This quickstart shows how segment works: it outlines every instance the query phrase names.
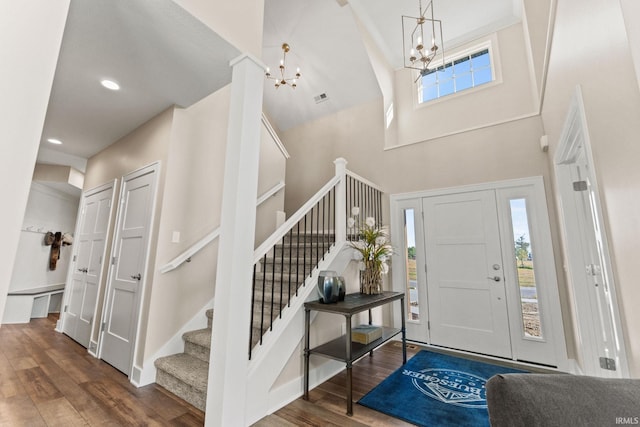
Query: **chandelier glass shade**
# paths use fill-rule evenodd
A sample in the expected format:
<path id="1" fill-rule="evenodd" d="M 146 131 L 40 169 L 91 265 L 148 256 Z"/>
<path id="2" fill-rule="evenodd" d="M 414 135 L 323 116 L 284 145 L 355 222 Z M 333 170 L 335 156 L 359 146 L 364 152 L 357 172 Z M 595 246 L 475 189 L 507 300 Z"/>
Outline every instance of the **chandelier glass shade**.
<path id="1" fill-rule="evenodd" d="M 267 67 L 265 75 L 267 79 L 275 81 L 275 88 L 277 89 L 281 86 L 288 85 L 294 89 L 296 88 L 297 84 L 297 80 L 301 77 L 300 68 L 298 67 L 294 76 L 286 77 L 286 56 L 290 49 L 290 47 L 287 43 L 283 43 L 281 47 L 283 51 L 283 57 L 280 61 L 279 68 L 279 76 L 273 76 L 270 72 L 269 66 Z"/>
<path id="2" fill-rule="evenodd" d="M 417 17 L 402 15 L 403 49 L 404 67 L 418 70 L 424 75 L 438 54 L 442 59 L 442 64 L 444 67 L 444 49 L 442 33 L 442 24 L 440 20 L 434 19 L 433 5 L 433 1 L 429 1 L 426 7 L 423 10 L 422 0 L 419 0 L 419 16 Z"/>

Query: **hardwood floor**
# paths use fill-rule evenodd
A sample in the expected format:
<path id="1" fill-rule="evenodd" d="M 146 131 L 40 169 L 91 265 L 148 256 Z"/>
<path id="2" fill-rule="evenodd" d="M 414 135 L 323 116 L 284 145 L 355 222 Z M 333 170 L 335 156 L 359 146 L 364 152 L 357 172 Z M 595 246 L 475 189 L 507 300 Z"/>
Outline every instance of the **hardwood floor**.
<path id="1" fill-rule="evenodd" d="M 204 413 L 154 384 L 138 388 L 129 383 L 127 377 L 106 363 L 89 355 L 86 349 L 65 335 L 54 331 L 57 314 L 44 319 L 34 319 L 27 325 L 1 325 L 0 330 L 0 426 L 204 426 Z M 344 371 L 310 392 L 310 401 L 298 399 L 254 425 L 263 427 L 282 426 L 405 426 L 409 424 L 354 404 L 354 416 L 346 416 L 345 384 L 346 376 Z M 401 349 L 396 343 L 389 343 L 376 351 L 374 356 L 361 359 L 353 368 L 353 397 L 355 402 L 401 365 Z M 408 359 L 419 350 L 414 345 L 408 348 Z"/>
<path id="2" fill-rule="evenodd" d="M 344 371 L 309 392 L 309 401 L 299 398 L 253 425 L 257 427 L 304 426 L 357 426 L 361 427 L 372 426 L 411 426 L 413 425 L 354 403 L 352 416 L 346 415 L 346 372 Z M 400 343 L 390 342 L 375 351 L 373 357 L 366 356 L 353 365 L 353 402 L 357 401 L 402 365 L 402 352 Z M 421 348 L 407 343 L 407 360 L 416 354 Z"/>
<path id="3" fill-rule="evenodd" d="M 34 319 L 27 325 L 1 325 L 0 330 L 0 426 L 202 426 L 204 422 L 204 413 L 154 384 L 138 388 L 129 383 L 127 377 L 109 365 L 89 355 L 86 349 L 66 336 L 54 331 L 57 314 L 44 319 Z"/>

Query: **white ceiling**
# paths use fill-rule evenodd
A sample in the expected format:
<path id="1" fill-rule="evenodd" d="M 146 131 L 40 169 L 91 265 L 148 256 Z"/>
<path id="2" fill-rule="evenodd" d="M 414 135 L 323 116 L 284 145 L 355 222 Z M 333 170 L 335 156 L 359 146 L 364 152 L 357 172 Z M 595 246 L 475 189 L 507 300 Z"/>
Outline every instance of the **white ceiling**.
<path id="1" fill-rule="evenodd" d="M 70 7 L 41 142 L 44 152 L 55 151 L 85 158 L 90 157 L 172 105 L 188 106 L 230 82 L 232 73 L 227 63 L 240 52 L 170 0 L 139 1 L 123 0 L 73 0 Z M 99 85 L 102 78 L 111 78 L 120 84 L 121 90 L 113 93 Z M 54 146 L 46 141 L 49 137 L 64 141 L 62 146 Z"/>
<path id="2" fill-rule="evenodd" d="M 263 61 L 273 70 L 277 67 L 282 56 L 281 44 L 286 41 L 291 47 L 291 51 L 287 56 L 287 63 L 293 72 L 296 66 L 301 66 L 302 76 L 295 91 L 288 87 L 273 89 L 271 81 L 266 84 L 264 96 L 265 108 L 277 126 L 282 130 L 297 126 L 313 119 L 351 107 L 380 96 L 381 94 L 358 28 L 357 19 L 361 22 L 385 56 L 392 68 L 397 69 L 403 67 L 402 36 L 402 15 L 419 16 L 419 0 L 265 0 L 264 36 L 263 41 Z M 442 21 L 445 50 L 520 21 L 522 0 L 439 0 L 434 2 L 435 18 Z M 330 100 L 320 104 L 314 103 L 314 96 L 325 92 Z"/>
<path id="3" fill-rule="evenodd" d="M 65 155 L 75 160 L 90 157 L 172 105 L 188 106 L 230 82 L 232 73 L 227 63 L 240 52 L 170 0 L 72 0 L 43 133 L 39 161 L 62 164 Z M 287 60 L 288 69 L 301 68 L 302 76 L 295 91 L 288 87 L 274 88 L 272 81 L 265 81 L 264 100 L 265 110 L 278 128 L 284 130 L 379 97 L 380 91 L 356 22 L 356 15 L 394 68 L 402 67 L 401 15 L 418 15 L 418 0 L 265 0 L 263 51 L 262 60 L 272 70 L 276 69 L 282 56 L 281 44 L 286 41 L 291 47 Z M 521 0 L 439 0 L 434 4 L 436 19 L 442 19 L 446 49 L 519 20 Z M 123 89 L 111 93 L 98 84 L 103 77 L 117 80 Z M 48 137 L 63 140 L 63 146 L 54 146 L 46 141 Z M 313 97 L 325 93 L 328 101 L 316 104 Z"/>

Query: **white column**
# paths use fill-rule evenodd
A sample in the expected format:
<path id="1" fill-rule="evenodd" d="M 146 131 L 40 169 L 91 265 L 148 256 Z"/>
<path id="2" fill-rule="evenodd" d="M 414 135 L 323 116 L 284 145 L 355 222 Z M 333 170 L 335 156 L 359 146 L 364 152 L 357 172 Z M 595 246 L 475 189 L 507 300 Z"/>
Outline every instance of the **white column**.
<path id="1" fill-rule="evenodd" d="M 250 331 L 251 285 L 252 281 L 257 189 L 264 73 L 264 66 L 255 58 L 250 55 L 244 55 L 231 62 L 233 70 L 224 178 L 221 223 L 221 232 L 219 244 L 213 323 L 213 335 L 208 386 L 205 425 L 210 426 L 244 426 L 247 402 L 247 385 L 248 351 Z"/>
<path id="2" fill-rule="evenodd" d="M 51 90 L 69 6 L 69 0 L 32 0 L 28 1 L 0 1 L 0 92 L 3 101 L 0 107 L 0 178 L 0 198 L 6 203 L 0 213 L 0 219 L 3 225 L 3 242 L 0 246 L 0 321 L 4 310 L 25 211 Z"/>
<path id="3" fill-rule="evenodd" d="M 343 158 L 338 158 L 334 161 L 335 167 L 335 175 L 341 179 L 336 186 L 335 219 L 335 234 L 336 242 L 341 242 L 346 241 L 346 223 L 347 217 L 346 208 L 346 170 L 347 160 Z"/>

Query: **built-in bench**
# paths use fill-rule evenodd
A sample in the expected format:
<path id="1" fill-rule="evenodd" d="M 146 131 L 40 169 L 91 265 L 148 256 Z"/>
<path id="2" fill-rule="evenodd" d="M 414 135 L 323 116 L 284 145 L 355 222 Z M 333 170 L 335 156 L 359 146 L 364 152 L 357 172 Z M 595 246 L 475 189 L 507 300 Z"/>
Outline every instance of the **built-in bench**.
<path id="1" fill-rule="evenodd" d="M 23 323 L 28 323 L 31 318 L 41 318 L 46 317 L 50 313 L 60 312 L 65 283 L 34 288 L 12 291 L 7 294 L 7 299 L 2 324 Z"/>

